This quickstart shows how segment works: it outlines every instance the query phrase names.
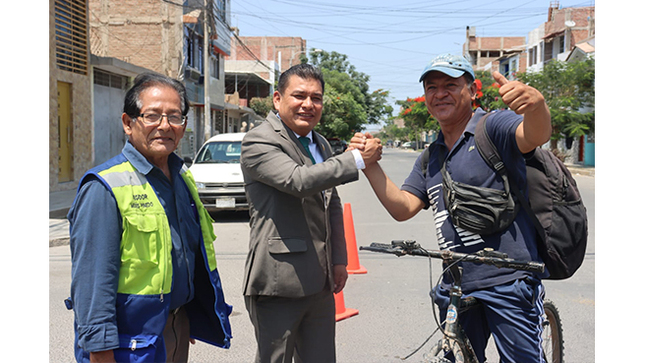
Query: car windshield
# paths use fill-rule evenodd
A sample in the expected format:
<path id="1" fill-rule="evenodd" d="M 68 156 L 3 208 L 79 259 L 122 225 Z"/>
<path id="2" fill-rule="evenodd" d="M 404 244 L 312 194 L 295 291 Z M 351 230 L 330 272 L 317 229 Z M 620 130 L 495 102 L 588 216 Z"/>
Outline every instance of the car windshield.
<path id="1" fill-rule="evenodd" d="M 205 145 L 199 152 L 196 158 L 195 163 L 240 163 L 241 141 L 219 141 L 217 142 L 211 142 Z"/>

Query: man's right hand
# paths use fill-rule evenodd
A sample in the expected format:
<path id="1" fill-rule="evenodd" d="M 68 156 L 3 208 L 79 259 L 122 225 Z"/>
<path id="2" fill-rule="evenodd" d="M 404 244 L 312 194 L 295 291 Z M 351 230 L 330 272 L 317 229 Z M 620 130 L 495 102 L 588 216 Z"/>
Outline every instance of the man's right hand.
<path id="1" fill-rule="evenodd" d="M 371 134 L 367 133 L 364 135 L 360 133 L 356 133 L 354 137 L 350 141 L 349 149 L 355 149 L 359 150 L 364 161 L 366 166 L 367 167 L 375 163 L 381 159 L 382 153 L 382 147 L 381 140 L 377 138 L 374 138 Z"/>
<path id="2" fill-rule="evenodd" d="M 112 350 L 105 350 L 107 351 L 94 352 L 90 352 L 90 363 L 114 363 L 115 361 L 114 355 Z"/>

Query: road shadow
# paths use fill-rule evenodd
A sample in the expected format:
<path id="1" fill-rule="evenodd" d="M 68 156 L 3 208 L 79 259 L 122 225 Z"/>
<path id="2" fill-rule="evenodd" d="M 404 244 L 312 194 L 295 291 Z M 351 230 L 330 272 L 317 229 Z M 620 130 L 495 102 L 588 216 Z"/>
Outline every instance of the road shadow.
<path id="1" fill-rule="evenodd" d="M 219 211 L 217 212 L 208 212 L 217 224 L 217 222 L 236 223 L 249 223 L 249 211 Z"/>

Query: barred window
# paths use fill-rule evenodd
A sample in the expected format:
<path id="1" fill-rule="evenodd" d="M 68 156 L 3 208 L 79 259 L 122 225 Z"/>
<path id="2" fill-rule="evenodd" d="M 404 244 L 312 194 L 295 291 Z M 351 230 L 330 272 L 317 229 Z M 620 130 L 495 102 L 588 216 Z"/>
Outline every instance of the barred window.
<path id="1" fill-rule="evenodd" d="M 54 7 L 55 37 L 56 59 L 57 68 L 68 71 L 81 74 L 86 75 L 88 71 L 87 12 L 87 7 L 86 0 L 54 0 Z"/>
<path id="2" fill-rule="evenodd" d="M 127 77 L 100 70 L 96 68 L 94 70 L 94 84 L 115 88 L 125 90 L 127 90 L 128 86 L 128 79 Z"/>

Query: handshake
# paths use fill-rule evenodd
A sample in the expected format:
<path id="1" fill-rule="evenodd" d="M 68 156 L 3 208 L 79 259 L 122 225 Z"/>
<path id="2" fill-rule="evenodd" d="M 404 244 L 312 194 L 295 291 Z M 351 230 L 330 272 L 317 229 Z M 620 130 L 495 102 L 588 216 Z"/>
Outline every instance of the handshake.
<path id="1" fill-rule="evenodd" d="M 347 150 L 357 150 L 360 152 L 365 164 L 366 168 L 377 163 L 381 159 L 382 153 L 382 147 L 381 140 L 372 136 L 369 132 L 364 133 L 355 133 L 351 140 Z"/>

